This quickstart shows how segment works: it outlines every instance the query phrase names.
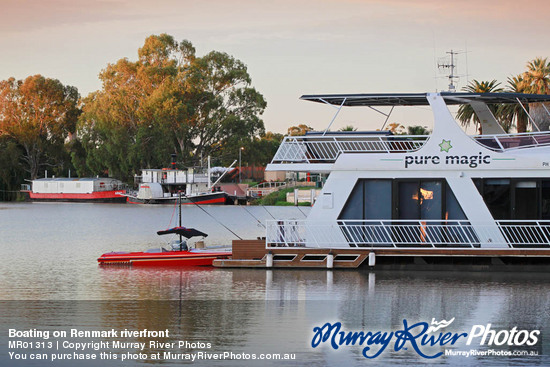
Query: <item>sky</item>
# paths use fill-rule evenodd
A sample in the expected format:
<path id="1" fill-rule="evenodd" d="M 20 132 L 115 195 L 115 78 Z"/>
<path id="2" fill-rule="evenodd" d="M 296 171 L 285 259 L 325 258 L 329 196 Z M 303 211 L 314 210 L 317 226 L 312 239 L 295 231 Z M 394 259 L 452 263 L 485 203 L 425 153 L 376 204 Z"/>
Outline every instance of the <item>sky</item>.
<path id="1" fill-rule="evenodd" d="M 83 97 L 102 87 L 97 75 L 109 64 L 123 58 L 136 61 L 138 49 L 149 35 L 166 33 L 178 40 L 186 39 L 192 42 L 199 57 L 213 50 L 229 53 L 246 64 L 254 87 L 264 95 L 268 106 L 262 117 L 267 130 L 285 133 L 288 127 L 302 123 L 323 130 L 333 118 L 335 108 L 299 100 L 302 94 L 433 92 L 447 89 L 448 80 L 437 68 L 438 60 L 451 50 L 457 51 L 458 90 L 470 80 L 498 80 L 505 86 L 507 78 L 522 73 L 527 62 L 537 57 L 550 57 L 549 17 L 550 0 L 538 0 L 249 0 L 0 0 L 0 81 L 12 77 L 20 79 L 37 74 L 61 80 L 62 84 L 76 86 Z M 380 128 L 386 117 L 374 112 L 350 108 L 342 110 L 332 129 L 348 125 L 364 130 Z M 416 111 L 399 110 L 392 114 L 392 121 L 412 125 L 430 125 L 431 116 L 428 110 L 420 108 Z"/>

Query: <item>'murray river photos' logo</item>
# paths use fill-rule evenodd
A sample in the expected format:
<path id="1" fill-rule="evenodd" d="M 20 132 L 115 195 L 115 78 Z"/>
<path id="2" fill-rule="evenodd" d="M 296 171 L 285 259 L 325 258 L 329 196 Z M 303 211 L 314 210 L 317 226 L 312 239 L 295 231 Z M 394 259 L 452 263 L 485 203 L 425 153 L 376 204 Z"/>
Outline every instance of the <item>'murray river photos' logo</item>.
<path id="1" fill-rule="evenodd" d="M 362 355 L 366 358 L 373 359 L 382 354 L 388 347 L 393 346 L 394 351 L 406 350 L 410 348 L 423 358 L 431 359 L 439 357 L 445 352 L 440 351 L 434 354 L 425 351 L 430 347 L 441 346 L 451 346 L 460 341 L 465 341 L 466 346 L 479 341 L 479 345 L 496 346 L 506 345 L 511 346 L 533 346 L 538 342 L 539 330 L 518 330 L 516 326 L 510 330 L 492 330 L 491 324 L 483 325 L 474 325 L 469 333 L 461 333 L 445 332 L 440 330 L 449 326 L 455 319 L 436 321 L 432 319 L 431 325 L 426 322 L 420 322 L 410 325 L 405 318 L 403 322 L 403 329 L 394 331 L 343 331 L 341 322 L 325 323 L 322 327 L 317 326 L 313 328 L 314 334 L 310 345 L 315 348 L 324 343 L 336 350 L 344 346 L 363 346 Z"/>

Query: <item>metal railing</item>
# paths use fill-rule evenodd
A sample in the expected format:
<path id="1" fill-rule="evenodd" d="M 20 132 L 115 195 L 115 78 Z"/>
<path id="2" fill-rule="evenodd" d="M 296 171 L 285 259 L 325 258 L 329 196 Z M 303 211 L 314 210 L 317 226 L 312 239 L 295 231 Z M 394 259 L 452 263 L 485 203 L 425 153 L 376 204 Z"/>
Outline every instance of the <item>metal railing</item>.
<path id="1" fill-rule="evenodd" d="M 425 143 L 429 136 L 398 136 L 376 135 L 355 135 L 351 136 L 289 136 L 285 137 L 274 157 L 271 163 L 334 163 L 341 153 L 395 153 L 412 152 L 421 148 Z"/>
<path id="2" fill-rule="evenodd" d="M 492 247 L 501 248 L 550 248 L 550 221 L 518 221 L 506 220 L 496 221 L 491 224 L 473 225 L 467 220 L 342 220 L 335 222 L 326 222 L 322 223 L 303 220 L 282 220 L 278 221 L 268 221 L 266 229 L 266 246 L 271 247 L 286 247 L 290 246 L 309 247 L 333 247 L 412 248 L 488 248 Z"/>
<path id="3" fill-rule="evenodd" d="M 520 133 L 514 134 L 484 135 L 472 136 L 478 143 L 494 151 L 504 151 L 508 150 L 550 145 L 550 131 L 545 131 L 543 132 Z"/>
<path id="4" fill-rule="evenodd" d="M 283 182 L 279 181 L 280 182 L 264 182 L 254 186 L 247 188 L 247 196 L 255 198 L 260 197 L 267 195 L 272 192 L 285 188 L 287 186 L 287 182 Z"/>

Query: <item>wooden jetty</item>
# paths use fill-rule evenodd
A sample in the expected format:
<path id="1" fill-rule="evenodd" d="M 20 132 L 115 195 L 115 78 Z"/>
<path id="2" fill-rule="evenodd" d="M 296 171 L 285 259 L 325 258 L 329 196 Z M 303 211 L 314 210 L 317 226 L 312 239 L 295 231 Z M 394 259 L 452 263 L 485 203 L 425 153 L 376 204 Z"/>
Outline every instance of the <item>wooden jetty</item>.
<path id="1" fill-rule="evenodd" d="M 512 269 L 520 271 L 550 271 L 550 249 L 498 249 L 476 248 L 453 249 L 431 248 L 422 249 L 416 248 L 402 248 L 372 249 L 367 247 L 343 248 L 271 247 L 266 247 L 266 242 L 262 239 L 256 240 L 233 240 L 233 254 L 231 259 L 220 259 L 214 260 L 213 266 L 227 268 L 302 268 L 347 269 L 362 268 L 388 270 L 478 270 L 506 271 Z"/>

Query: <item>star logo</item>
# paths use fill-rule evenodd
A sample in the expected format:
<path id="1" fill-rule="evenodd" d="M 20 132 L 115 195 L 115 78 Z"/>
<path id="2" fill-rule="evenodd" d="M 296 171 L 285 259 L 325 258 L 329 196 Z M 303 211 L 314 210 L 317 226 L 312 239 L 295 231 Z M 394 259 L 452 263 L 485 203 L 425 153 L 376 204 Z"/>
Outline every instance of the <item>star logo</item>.
<path id="1" fill-rule="evenodd" d="M 452 147 L 450 139 L 449 141 L 443 139 L 441 143 L 439 145 L 441 149 L 440 151 L 442 152 L 444 151 L 448 153 L 449 151 Z"/>

